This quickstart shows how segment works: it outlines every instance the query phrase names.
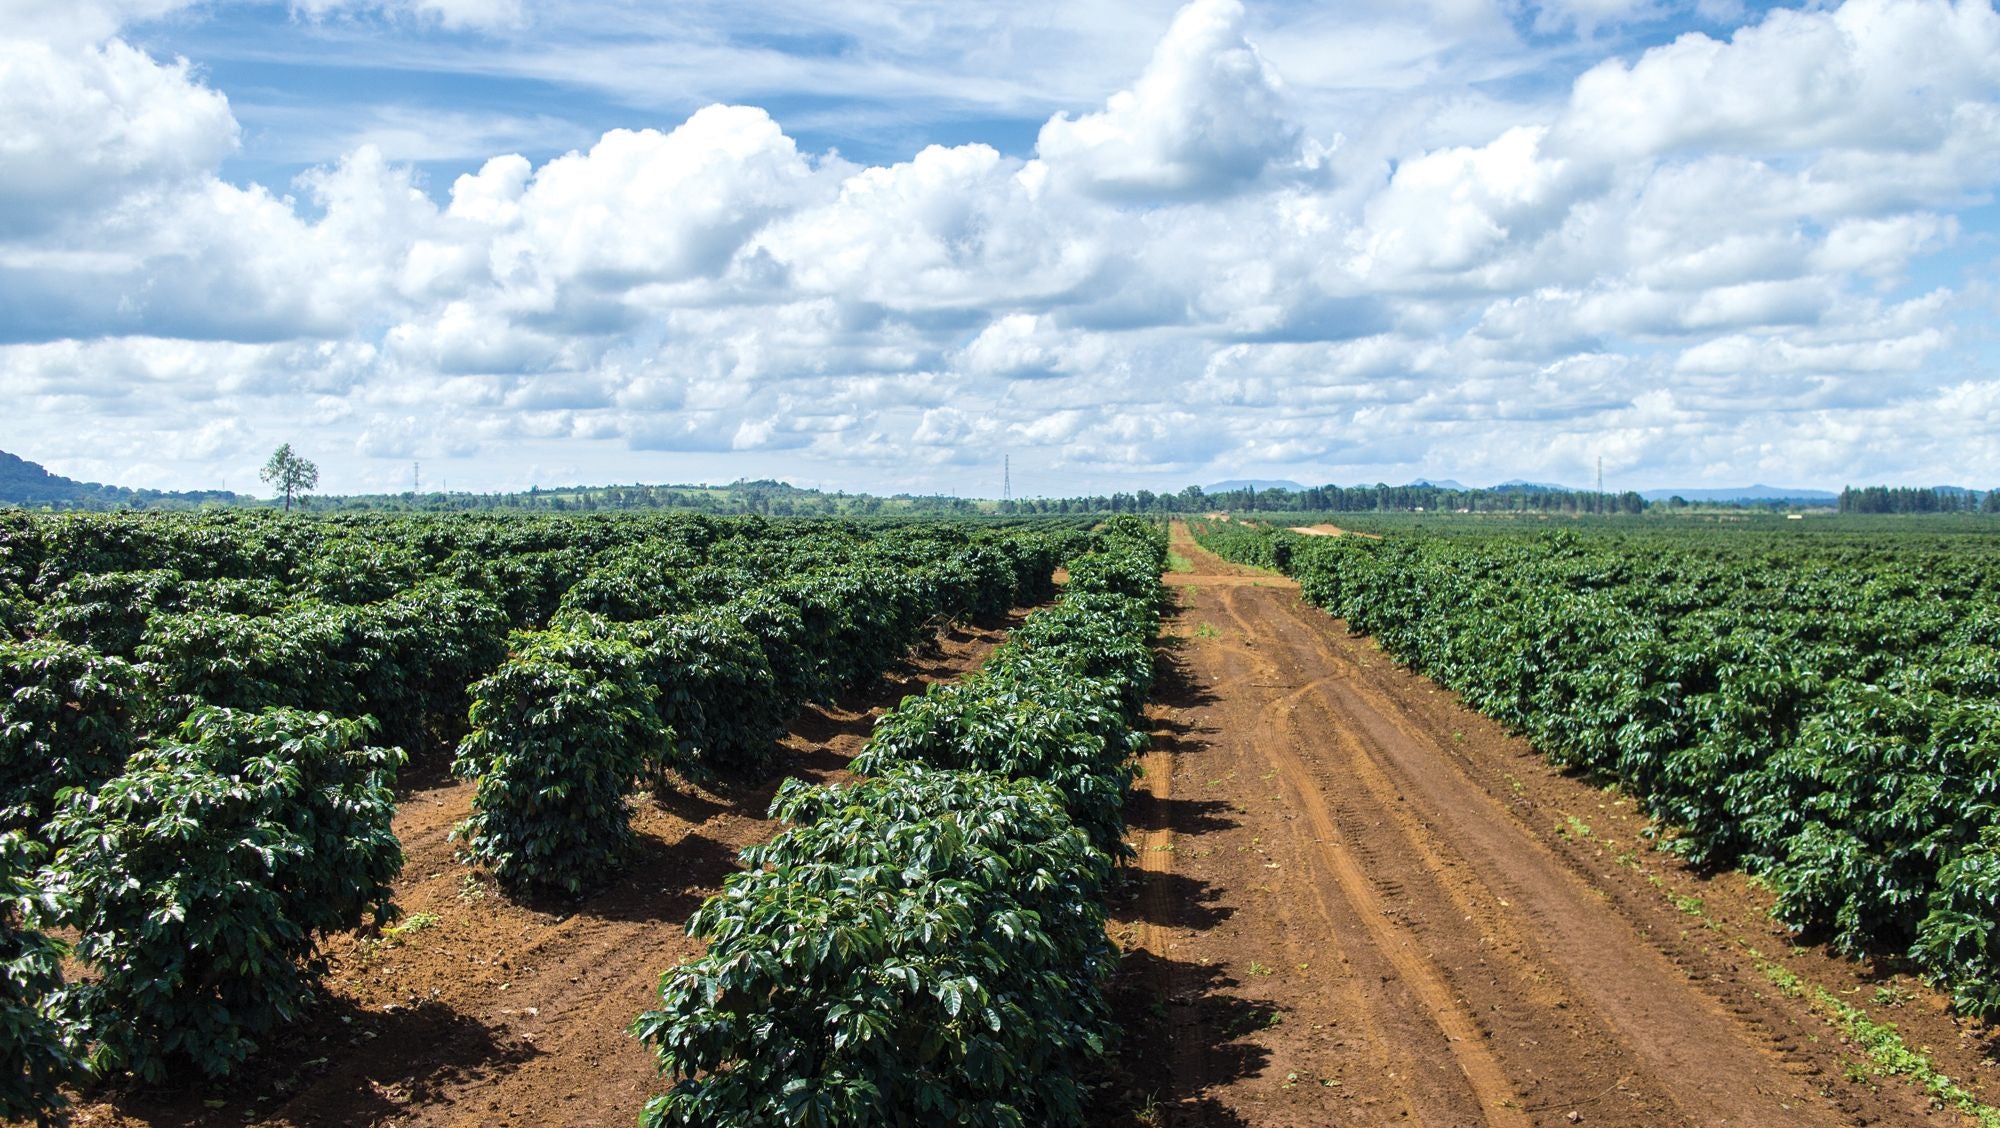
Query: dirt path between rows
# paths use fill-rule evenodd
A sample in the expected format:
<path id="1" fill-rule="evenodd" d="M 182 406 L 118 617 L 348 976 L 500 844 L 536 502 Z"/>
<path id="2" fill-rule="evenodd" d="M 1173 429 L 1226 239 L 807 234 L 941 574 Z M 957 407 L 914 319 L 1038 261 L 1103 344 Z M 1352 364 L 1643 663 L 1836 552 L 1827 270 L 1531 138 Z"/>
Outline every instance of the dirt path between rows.
<path id="1" fill-rule="evenodd" d="M 1123 1052 L 1129 1096 L 1114 1122 L 1159 1125 L 1487 1124 L 1788 1125 L 1955 1123 L 1909 1084 L 1852 1074 L 1858 1053 L 1803 1003 L 1778 991 L 1746 947 L 1858 1004 L 1887 982 L 1896 1008 L 1883 1014 L 1936 1053 L 1938 1067 L 1971 1085 L 1991 1088 L 1992 1046 L 1945 1016 L 1934 993 L 1791 944 L 1764 914 L 1770 901 L 1737 875 L 1703 880 L 1648 846 L 1646 821 L 1629 800 L 1554 771 L 1525 745 L 1301 600 L 1289 579 L 1228 564 L 1198 548 L 1177 524 L 1174 549 L 1193 569 L 1168 576 L 1183 604 L 1168 626 L 1172 656 L 1154 712 L 1155 744 L 1130 815 L 1141 868 L 1128 898 L 1114 907 L 1114 932 L 1129 951 L 1116 1000 L 1132 1034 Z"/>
<path id="2" fill-rule="evenodd" d="M 1373 540 L 1380 540 L 1382 535 L 1355 531 L 1324 523 L 1310 526 L 1291 526 L 1290 531 L 1304 535 L 1336 537 L 1343 536 L 1355 536 Z"/>
<path id="3" fill-rule="evenodd" d="M 337 937 L 330 947 L 332 1005 L 299 1033 L 274 1041 L 235 1084 L 169 1093 L 128 1092 L 78 1109 L 78 1125 L 632 1125 L 647 1098 L 663 1089 L 647 1050 L 624 1031 L 652 1002 L 661 972 L 701 951 L 682 929 L 688 915 L 738 867 L 737 852 L 774 834 L 779 825 L 762 817 L 783 777 L 836 783 L 883 711 L 933 682 L 956 679 L 977 666 L 1021 616 L 985 628 L 955 626 L 869 691 L 826 708 L 806 708 L 787 736 L 785 773 L 756 786 L 689 792 L 668 803 L 634 800 L 638 849 L 615 881 L 582 903 L 529 907 L 504 898 L 457 861 L 447 833 L 469 813 L 472 785 L 455 781 L 403 794 L 394 825 L 407 857 L 394 897 L 407 915 L 398 941 Z"/>

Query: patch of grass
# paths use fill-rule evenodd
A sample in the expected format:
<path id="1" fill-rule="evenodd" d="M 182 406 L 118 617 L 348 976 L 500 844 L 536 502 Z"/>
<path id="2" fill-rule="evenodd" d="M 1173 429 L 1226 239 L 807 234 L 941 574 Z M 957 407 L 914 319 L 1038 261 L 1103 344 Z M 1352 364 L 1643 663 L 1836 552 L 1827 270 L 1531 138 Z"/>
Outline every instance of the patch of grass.
<path id="1" fill-rule="evenodd" d="M 442 918 L 435 914 L 427 912 L 418 912 L 410 915 L 395 924 L 382 928 L 379 935 L 364 944 L 365 957 L 371 958 L 383 952 L 399 947 L 415 935 L 440 923 Z"/>
<path id="2" fill-rule="evenodd" d="M 1808 984 L 1750 947 L 1748 951 L 1766 977 L 1786 995 L 1803 1000 L 1810 1009 L 1841 1032 L 1867 1055 L 1865 1063 L 1850 1063 L 1844 1071 L 1849 1080 L 1858 1082 L 1866 1075 L 1904 1078 L 1926 1091 L 1937 1106 L 1953 1108 L 1971 1119 L 1982 1128 L 2000 1128 L 2000 1109 L 1986 1104 L 1933 1066 L 1926 1053 L 1907 1044 L 1893 1024 L 1875 1021 L 1864 1011 L 1842 1000 L 1818 984 Z"/>
<path id="3" fill-rule="evenodd" d="M 1220 637 L 1220 631 L 1209 623 L 1204 621 L 1197 624 L 1193 636 L 1200 639 L 1212 639 Z"/>
<path id="4" fill-rule="evenodd" d="M 400 939 L 404 939 L 413 934 L 423 931 L 440 923 L 442 918 L 435 914 L 427 912 L 418 912 L 410 915 L 396 924 L 383 929 L 384 936 Z"/>
<path id="5" fill-rule="evenodd" d="M 1876 1005 L 1888 1007 L 1900 1007 L 1914 998 L 1912 993 L 1898 986 L 1892 984 L 1878 987 L 1874 993 L 1873 1000 Z"/>
<path id="6" fill-rule="evenodd" d="M 1170 550 L 1167 557 L 1168 571 L 1178 573 L 1191 573 L 1195 570 L 1190 559 L 1176 552 Z"/>
<path id="7" fill-rule="evenodd" d="M 1862 1060 L 1846 1062 L 1842 1073 L 1851 1083 L 1868 1083 L 1871 1077 L 1900 1077 L 1924 1090 L 1936 1107 L 1954 1109 L 1982 1128 L 2000 1128 L 2000 1109 L 1985 1103 L 1932 1065 L 1926 1049 L 1909 1047 L 1893 1024 L 1878 1021 L 1817 983 L 1809 983 L 1744 940 L 1729 935 L 1716 920 L 1706 915 L 1702 898 L 1673 894 L 1655 874 L 1647 879 L 1682 912 L 1698 919 L 1706 929 L 1747 954 L 1763 976 L 1786 996 L 1802 1001 L 1811 1012 L 1843 1035 L 1866 1056 Z M 1897 1005 L 1909 995 L 1896 987 L 1884 987 L 1875 992 L 1878 1004 Z"/>

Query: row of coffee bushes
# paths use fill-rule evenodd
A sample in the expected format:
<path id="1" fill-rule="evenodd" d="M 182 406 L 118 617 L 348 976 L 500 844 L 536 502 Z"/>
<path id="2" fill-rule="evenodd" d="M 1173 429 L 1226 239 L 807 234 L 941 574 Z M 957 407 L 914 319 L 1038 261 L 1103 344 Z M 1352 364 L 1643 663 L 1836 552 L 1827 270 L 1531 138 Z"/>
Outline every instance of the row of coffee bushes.
<path id="1" fill-rule="evenodd" d="M 478 783 L 472 817 L 458 829 L 470 854 L 510 889 L 575 893 L 604 876 L 607 861 L 623 851 L 632 833 L 624 788 L 635 777 L 691 776 L 760 766 L 779 730 L 801 703 L 871 679 L 907 651 L 938 618 L 997 610 L 1045 598 L 1065 538 L 1023 533 L 993 545 L 975 545 L 930 558 L 907 543 L 887 561 L 864 560 L 772 580 L 716 606 L 623 622 L 597 610 L 566 609 L 547 630 L 516 633 L 507 662 L 473 688 L 472 731 L 460 746 L 454 770 Z"/>
<path id="2" fill-rule="evenodd" d="M 872 777 L 844 787 L 785 786 L 771 812 L 791 825 L 769 843 L 744 852 L 747 867 L 692 916 L 688 931 L 708 944 L 706 955 L 663 976 L 658 1003 L 632 1026 L 674 1084 L 641 1115 L 644 1125 L 1078 1124 L 1084 1119 L 1082 1075 L 1114 1033 L 1101 987 L 1117 956 L 1104 931 L 1103 891 L 1122 844 L 1122 808 L 1142 736 L 1137 713 L 1150 687 L 1166 543 L 1159 529 L 1135 519 L 1117 519 L 1069 562 L 1069 590 L 1053 608 L 1037 612 L 977 672 L 955 684 L 935 686 L 884 716 L 856 769 Z"/>
<path id="3" fill-rule="evenodd" d="M 2000 559 L 1987 538 L 1945 537 L 1887 527 L 1867 536 L 1808 537 L 1751 530 L 1394 538 L 1376 544 L 1219 525 L 1203 530 L 1203 543 L 1235 560 L 1288 567 L 1307 597 L 1530 740 L 1553 760 L 1618 778 L 1666 824 L 1674 848 L 1700 864 L 1739 866 L 1769 881 L 1780 917 L 1852 954 L 1898 952 L 1951 991 L 1962 1012 L 2000 1018 L 2000 718 Z"/>
<path id="4" fill-rule="evenodd" d="M 391 830 L 394 778 L 408 748 L 434 747 L 466 730 L 470 686 L 507 669 L 510 645 L 531 674 L 547 672 L 539 635 L 511 634 L 528 614 L 560 619 L 579 646 L 625 645 L 647 721 L 617 753 L 638 760 L 605 785 L 622 795 L 642 773 L 670 768 L 712 770 L 755 760 L 791 705 L 861 679 L 897 656 L 925 619 L 1046 596 L 1052 565 L 1075 532 L 994 534 L 951 528 L 869 530 L 836 524 L 782 533 L 764 523 L 634 519 L 652 543 L 604 522 L 577 522 L 584 548 L 549 543 L 545 521 L 519 530 L 468 520 L 464 539 L 540 558 L 532 568 L 504 555 L 455 572 L 465 555 L 433 520 L 344 531 L 250 522 L 237 543 L 202 522 L 61 519 L 0 543 L 0 602 L 14 608 L 0 651 L 0 813 L 12 892 L 0 915 L 0 953 L 19 953 L 0 978 L 0 1112 L 51 1108 L 53 1076 L 224 1074 L 242 1063 L 260 1036 L 300 1014 L 316 983 L 308 958 L 318 936 L 393 915 L 386 891 L 402 860 Z M 606 589 L 648 546 L 686 569 L 673 577 L 677 613 L 623 624 L 569 596 L 592 576 Z M 66 930 L 90 973 L 61 987 L 39 971 L 50 928 Z M 573 739 L 559 694 L 543 694 L 555 713 L 552 740 Z M 592 702 L 617 691 L 616 680 L 568 687 Z M 884 577 L 929 554 L 916 586 Z M 505 586 L 523 577 L 533 596 L 522 600 Z M 368 531 L 392 534 L 386 547 L 367 544 Z M 264 561 L 273 576 L 242 575 Z"/>
<path id="5" fill-rule="evenodd" d="M 0 607 L 12 609 L 0 643 L 0 827 L 39 836 L 63 787 L 93 787 L 112 776 L 144 739 L 175 739 L 179 725 L 203 704 L 251 711 L 282 707 L 374 720 L 383 742 L 418 753 L 452 747 L 466 729 L 467 687 L 502 661 L 509 630 L 541 621 L 610 554 L 647 544 L 661 557 L 685 561 L 716 542 L 751 533 L 708 519 L 643 519 L 630 522 L 525 522 L 514 528 L 483 520 L 381 519 L 357 524 L 181 515 L 69 515 L 47 518 L 10 514 L 0 517 Z"/>
<path id="6" fill-rule="evenodd" d="M 301 519 L 254 511 L 207 514 L 32 514 L 0 509 L 0 620 L 21 616 L 71 579 L 96 575 L 165 572 L 187 582 L 248 581 L 273 586 L 287 598 L 361 603 L 413 585 L 423 578 L 447 577 L 540 612 L 516 616 L 519 626 L 544 623 L 565 590 L 591 568 L 621 551 L 643 546 L 645 559 L 667 551 L 724 564 L 739 556 L 757 563 L 777 559 L 790 572 L 873 545 L 967 537 L 966 523 L 725 518 L 679 513 L 539 517 L 483 514 L 367 516 L 343 515 Z M 1027 524 L 978 523 L 982 536 L 1089 527 L 1086 519 L 1042 519 Z"/>
<path id="7" fill-rule="evenodd" d="M 159 567 L 127 572 L 75 573 L 46 569 L 31 614 L 0 642 L 0 827 L 38 835 L 64 787 L 92 787 L 114 774 L 132 749 L 149 736 L 167 738 L 200 705 L 249 710 L 286 707 L 374 721 L 379 741 L 421 755 L 454 747 L 467 730 L 468 686 L 494 671 L 506 654 L 510 631 L 540 624 L 508 610 L 513 597 L 437 573 L 401 576 L 408 586 L 353 604 L 298 594 L 291 580 L 188 576 Z M 547 602 L 556 619 L 654 620 L 682 613 L 664 647 L 681 655 L 665 664 L 677 685 L 729 677 L 750 634 L 763 645 L 782 701 L 817 698 L 887 665 L 908 641 L 907 629 L 883 631 L 849 610 L 883 586 L 861 578 L 923 560 L 931 576 L 918 591 L 901 593 L 900 610 L 915 599 L 932 614 L 982 614 L 1045 595 L 1048 547 L 1042 534 L 970 534 L 960 529 L 896 529 L 880 535 L 834 524 L 773 538 L 766 523 L 634 519 L 662 536 L 649 542 L 618 541 L 584 558 Z M 668 720 L 680 729 L 683 748 L 713 749 L 729 762 L 726 739 L 710 739 L 700 699 L 675 690 Z M 177 539 L 157 529 L 150 557 L 121 537 L 118 553 L 71 551 L 84 559 L 188 563 Z M 339 559 L 360 560 L 364 547 L 344 538 L 306 561 L 310 572 Z M 643 608 L 605 594 L 620 587 L 649 592 Z M 93 526 L 94 518 L 66 517 L 61 526 Z M 603 522 L 580 522 L 580 533 L 602 532 Z M 73 549 L 81 534 L 49 537 Z M 419 530 L 402 530 L 403 538 L 424 544 Z M 523 543 L 531 554 L 544 551 L 538 538 Z M 154 519 L 171 531 L 175 517 Z"/>

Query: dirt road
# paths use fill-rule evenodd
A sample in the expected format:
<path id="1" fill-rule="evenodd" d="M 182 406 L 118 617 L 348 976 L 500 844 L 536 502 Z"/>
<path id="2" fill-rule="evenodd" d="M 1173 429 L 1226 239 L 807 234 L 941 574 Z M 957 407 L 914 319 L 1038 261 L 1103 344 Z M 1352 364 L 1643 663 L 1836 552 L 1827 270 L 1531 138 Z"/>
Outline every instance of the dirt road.
<path id="1" fill-rule="evenodd" d="M 1884 983 L 1812 949 L 1794 948 L 1762 913 L 1758 892 L 1736 876 L 1704 882 L 1649 846 L 1645 821 L 1628 799 L 1556 773 L 1527 747 L 1302 601 L 1288 579 L 1229 565 L 1196 547 L 1177 526 L 1175 549 L 1193 568 L 1169 576 L 1183 603 L 1168 628 L 1177 639 L 1131 824 L 1143 871 L 1114 928 L 1130 952 L 1118 997 L 1134 1035 L 1125 1050 L 1136 1124 L 1305 1125 L 1340 1123 L 1777 1125 L 1953 1123 L 1910 1084 L 1855 1073 L 1859 1053 L 1805 1003 L 1778 990 L 1768 970 L 1781 969 L 1860 1003 Z M 1939 1053 L 1939 1069 L 1982 1082 L 1993 1074 L 1974 1032 L 1954 1026 L 1930 993 L 1896 980 L 1892 1018 Z"/>
<path id="2" fill-rule="evenodd" d="M 1375 540 L 1382 539 L 1380 535 L 1353 531 L 1329 524 L 1324 523 L 1310 526 L 1291 526 L 1290 531 L 1310 536 L 1326 536 L 1330 537 L 1355 536 Z"/>

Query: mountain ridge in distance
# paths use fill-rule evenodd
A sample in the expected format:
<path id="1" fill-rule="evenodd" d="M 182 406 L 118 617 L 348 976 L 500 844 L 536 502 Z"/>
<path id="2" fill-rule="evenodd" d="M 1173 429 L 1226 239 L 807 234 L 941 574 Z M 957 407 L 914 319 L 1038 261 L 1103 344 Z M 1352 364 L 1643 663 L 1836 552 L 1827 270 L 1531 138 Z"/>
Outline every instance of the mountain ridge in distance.
<path id="1" fill-rule="evenodd" d="M 1289 480 L 1233 479 L 1202 487 L 1205 494 L 1222 493 L 1254 488 L 1258 490 L 1279 489 L 1296 492 L 1310 488 L 1300 483 Z"/>
<path id="2" fill-rule="evenodd" d="M 1523 479 L 1512 479 L 1487 488 L 1492 492 L 1536 491 L 1559 492 L 1580 492 L 1569 486 L 1553 483 L 1528 481 Z"/>
<path id="3" fill-rule="evenodd" d="M 193 491 L 163 491 L 130 488 L 80 481 L 52 473 L 40 464 L 5 451 L 0 451 L 0 505 L 102 507 L 165 501 L 194 504 L 206 501 L 234 501 L 239 496 L 227 490 Z"/>
<path id="4" fill-rule="evenodd" d="M 1648 501 L 1664 501 L 1676 496 L 1688 502 L 1777 501 L 1837 502 L 1839 493 L 1819 489 L 1778 487 L 1756 484 L 1745 487 L 1652 489 L 1640 491 L 1641 496 Z"/>

